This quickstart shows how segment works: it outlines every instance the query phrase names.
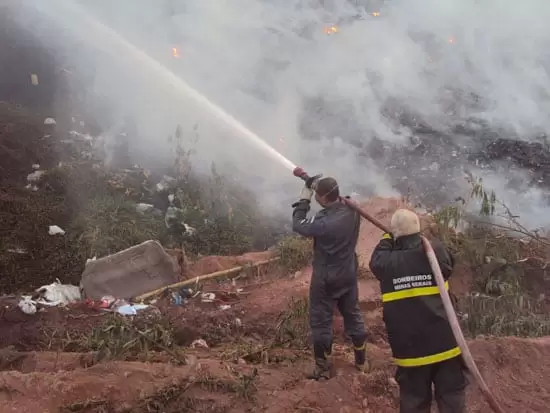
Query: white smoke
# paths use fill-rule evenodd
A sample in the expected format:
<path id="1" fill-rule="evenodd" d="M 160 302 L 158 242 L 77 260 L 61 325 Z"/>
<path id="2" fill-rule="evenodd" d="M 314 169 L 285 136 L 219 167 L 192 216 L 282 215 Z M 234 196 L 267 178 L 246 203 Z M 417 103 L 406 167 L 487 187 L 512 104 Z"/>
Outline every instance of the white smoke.
<path id="1" fill-rule="evenodd" d="M 28 10 L 34 10 L 34 22 L 42 18 L 63 30 L 65 37 L 52 39 L 52 43 L 93 46 L 101 53 L 85 53 L 75 64 L 93 66 L 95 72 L 94 91 L 106 94 L 122 113 L 138 116 L 141 139 L 132 144 L 149 159 L 165 157 L 162 140 L 179 122 L 189 134 L 197 124 L 201 138 L 197 164 L 205 166 L 212 161 L 237 163 L 248 174 L 265 203 L 274 209 L 282 193 L 275 188 L 293 189 L 291 177 L 281 180 L 284 171 L 225 125 L 186 96 L 179 96 L 170 81 L 151 72 L 125 50 L 97 34 L 74 13 L 77 2 L 86 13 L 106 24 L 196 88 L 294 162 L 315 173 L 319 171 L 337 178 L 347 192 L 359 187 L 384 195 L 393 193 L 390 177 L 370 158 L 367 148 L 373 137 L 396 146 L 406 146 L 416 131 L 396 118 L 400 113 L 440 134 L 449 136 L 458 124 L 482 122 L 489 128 L 525 139 L 550 131 L 548 58 L 550 1 L 529 0 L 513 5 L 503 0 L 342 1 L 287 0 L 279 2 L 264 0 L 181 0 L 163 1 L 125 0 L 111 1 L 35 0 L 26 2 Z M 531 221 L 534 226 L 549 224 L 543 197 L 534 197 L 529 204 L 536 204 Z M 504 185 L 504 175 L 491 180 L 498 194 L 514 202 L 519 192 Z M 34 31 L 47 32 L 37 24 Z M 179 58 L 171 55 L 174 47 Z"/>

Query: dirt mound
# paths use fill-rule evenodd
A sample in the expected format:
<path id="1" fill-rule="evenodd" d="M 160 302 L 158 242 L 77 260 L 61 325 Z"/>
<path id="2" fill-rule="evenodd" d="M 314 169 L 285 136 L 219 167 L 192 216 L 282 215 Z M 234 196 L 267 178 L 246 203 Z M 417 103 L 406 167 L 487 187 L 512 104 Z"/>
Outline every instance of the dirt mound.
<path id="1" fill-rule="evenodd" d="M 388 351 L 374 346 L 368 347 L 375 366 L 370 373 L 363 375 L 354 372 L 350 362 L 351 354 L 347 348 L 336 346 L 335 353 L 336 377 L 328 382 L 311 382 L 304 380 L 302 371 L 307 365 L 306 361 L 286 365 L 249 365 L 220 362 L 215 350 L 187 351 L 187 357 L 191 364 L 180 367 L 168 364 L 129 362 L 111 362 L 86 368 L 82 367 L 82 357 L 68 354 L 38 353 L 20 354 L 19 365 L 0 373 L 3 391 L 0 397 L 0 411 L 57 413 L 61 411 L 86 412 L 192 412 L 238 412 L 250 408 L 272 413 L 295 412 L 396 412 L 398 392 L 394 381 Z M 550 370 L 550 341 L 546 339 L 537 340 L 519 339 L 496 339 L 492 340 L 477 340 L 471 343 L 474 355 L 486 380 L 508 412 L 545 412 L 550 401 L 550 382 L 547 375 Z M 469 386 L 468 413 L 488 412 L 487 406 L 474 386 Z"/>

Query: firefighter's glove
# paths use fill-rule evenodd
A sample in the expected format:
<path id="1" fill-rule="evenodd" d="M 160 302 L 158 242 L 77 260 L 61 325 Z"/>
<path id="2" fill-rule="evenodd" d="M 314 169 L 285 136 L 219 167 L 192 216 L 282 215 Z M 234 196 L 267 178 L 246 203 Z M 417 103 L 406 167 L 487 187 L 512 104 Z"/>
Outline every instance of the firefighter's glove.
<path id="1" fill-rule="evenodd" d="M 382 237 L 382 238 L 379 244 L 379 247 L 383 249 L 393 249 L 395 240 L 392 233 L 385 233 Z"/>
<path id="2" fill-rule="evenodd" d="M 309 188 L 306 186 L 304 186 L 300 194 L 300 201 L 304 200 L 309 201 L 311 201 L 314 192 L 313 189 Z"/>

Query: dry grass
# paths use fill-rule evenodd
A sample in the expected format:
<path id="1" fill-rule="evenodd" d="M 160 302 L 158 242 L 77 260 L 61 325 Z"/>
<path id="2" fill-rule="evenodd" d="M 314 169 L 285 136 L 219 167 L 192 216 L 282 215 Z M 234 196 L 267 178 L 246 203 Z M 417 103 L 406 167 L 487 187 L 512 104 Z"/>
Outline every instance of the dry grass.
<path id="1" fill-rule="evenodd" d="M 297 299 L 290 300 L 287 310 L 282 313 L 279 317 L 276 329 L 276 336 L 274 345 L 284 347 L 299 349 L 307 349 L 309 346 L 309 329 L 308 314 L 309 302 L 307 298 Z"/>
<path id="2" fill-rule="evenodd" d="M 181 363 L 183 358 L 176 353 L 174 348 L 175 342 L 175 333 L 174 328 L 170 320 L 164 317 L 155 317 L 140 321 L 141 325 L 128 318 L 116 315 L 107 318 L 100 326 L 93 328 L 91 332 L 87 337 L 83 337 L 83 347 L 97 353 L 96 362 L 108 359 L 126 360 L 131 359 L 147 359 L 149 351 L 167 351 L 171 354 L 175 354 Z"/>
<path id="3" fill-rule="evenodd" d="M 466 334 L 472 337 L 482 335 L 536 337 L 550 334 L 550 318 L 544 305 L 538 296 L 541 291 L 536 291 L 531 287 L 535 279 L 540 278 L 538 272 L 544 272 L 541 268 L 528 267 L 524 262 L 525 257 L 544 257 L 546 247 L 533 239 L 528 242 L 517 237 L 512 237 L 504 231 L 486 226 L 477 226 L 473 225 L 460 233 L 449 227 L 440 227 L 439 234 L 441 238 L 450 248 L 457 259 L 470 265 L 476 276 L 474 280 L 474 291 L 469 295 L 459 299 L 459 309 L 462 314 L 462 325 Z M 539 265 L 544 265 L 544 260 L 541 259 Z"/>
<path id="4" fill-rule="evenodd" d="M 278 253 L 280 257 L 280 265 L 290 273 L 292 273 L 301 269 L 310 263 L 313 255 L 312 241 L 310 239 L 292 235 L 282 238 L 277 245 Z"/>

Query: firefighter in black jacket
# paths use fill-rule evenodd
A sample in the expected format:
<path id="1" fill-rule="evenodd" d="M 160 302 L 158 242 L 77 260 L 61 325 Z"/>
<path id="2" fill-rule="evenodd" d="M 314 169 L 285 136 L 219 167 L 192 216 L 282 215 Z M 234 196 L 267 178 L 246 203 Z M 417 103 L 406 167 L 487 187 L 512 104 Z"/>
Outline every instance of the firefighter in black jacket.
<path id="1" fill-rule="evenodd" d="M 435 399 L 440 413 L 465 413 L 465 393 L 466 381 L 461 353 L 452 332 L 430 265 L 423 248 L 420 235 L 420 226 L 418 216 L 412 211 L 400 209 L 391 217 L 391 234 L 384 234 L 383 238 L 373 252 L 370 263 L 370 269 L 380 282 L 383 306 L 383 315 L 394 360 L 397 366 L 396 379 L 400 388 L 400 413 L 430 413 L 432 401 L 432 384 L 434 385 Z M 454 263 L 452 256 L 439 241 L 433 239 L 432 244 L 446 281 L 451 274 Z"/>
<path id="2" fill-rule="evenodd" d="M 328 359 L 332 349 L 332 321 L 334 306 L 336 305 L 344 320 L 345 332 L 353 341 L 356 367 L 363 372 L 367 364 L 365 343 L 366 337 L 363 318 L 358 305 L 358 287 L 357 278 L 358 262 L 355 250 L 359 234 L 360 216 L 355 212 L 339 201 L 339 191 L 337 182 L 332 178 L 323 178 L 315 186 L 315 199 L 324 208 L 319 212 L 307 220 L 307 214 L 310 209 L 310 202 L 314 191 L 306 186 L 302 191 L 299 201 L 293 205 L 293 231 L 303 236 L 312 237 L 314 242 L 313 268 L 310 287 L 309 304 L 309 319 L 312 332 L 315 362 L 314 371 L 307 377 L 316 380 L 331 378 L 331 364 Z"/>

